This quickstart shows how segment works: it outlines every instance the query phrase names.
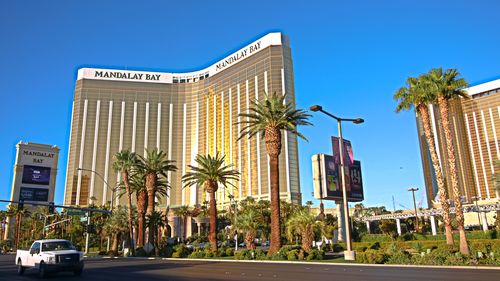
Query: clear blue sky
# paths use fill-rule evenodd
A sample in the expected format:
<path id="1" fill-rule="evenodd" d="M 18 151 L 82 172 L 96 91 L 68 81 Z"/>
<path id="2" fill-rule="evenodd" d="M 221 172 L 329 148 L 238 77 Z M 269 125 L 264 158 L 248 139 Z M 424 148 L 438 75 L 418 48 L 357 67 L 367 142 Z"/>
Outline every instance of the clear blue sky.
<path id="1" fill-rule="evenodd" d="M 70 126 L 71 106 L 77 69 L 83 66 L 95 66 L 173 71 L 197 70 L 210 64 L 268 32 L 281 31 L 290 36 L 295 76 L 295 89 L 298 106 L 305 109 L 316 102 L 338 116 L 365 118 L 366 124 L 344 126 L 344 136 L 352 141 L 356 158 L 362 161 L 365 191 L 365 205 L 385 205 L 392 210 L 392 194 L 402 205 L 411 206 L 411 195 L 405 190 L 410 186 L 424 187 L 414 113 L 394 114 L 395 102 L 391 97 L 408 76 L 418 75 L 434 67 L 458 68 L 469 82 L 481 81 L 500 76 L 500 44 L 498 15 L 500 1 L 472 1 L 455 0 L 443 1 L 414 0 L 400 1 L 177 1 L 123 1 L 1 1 L 0 6 L 0 92 L 1 97 L 0 124 L 0 199 L 10 198 L 16 144 L 19 140 L 58 145 L 61 149 L 56 190 L 56 203 L 62 203 Z M 325 116 L 317 115 L 312 120 L 316 126 L 300 129 L 310 140 L 299 144 L 301 189 L 305 201 L 312 199 L 311 156 L 316 153 L 331 153 L 330 134 L 336 134 L 335 124 Z"/>

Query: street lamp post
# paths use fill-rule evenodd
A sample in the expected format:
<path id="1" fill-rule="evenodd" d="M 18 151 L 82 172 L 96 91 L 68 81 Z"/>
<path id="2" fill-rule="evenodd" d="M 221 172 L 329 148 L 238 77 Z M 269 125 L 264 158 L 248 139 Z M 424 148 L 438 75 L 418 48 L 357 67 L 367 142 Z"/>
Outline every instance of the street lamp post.
<path id="1" fill-rule="evenodd" d="M 234 213 L 234 220 L 233 224 L 236 224 L 237 214 L 237 203 L 236 203 L 234 195 L 230 194 L 228 196 L 230 200 L 232 206 L 234 205 L 235 210 Z M 236 230 L 235 239 L 235 251 L 239 250 L 238 249 L 238 233 Z"/>
<path id="2" fill-rule="evenodd" d="M 112 191 L 112 194 L 110 202 L 110 211 L 113 211 L 113 205 L 115 198 L 114 199 L 115 195 L 116 186 L 115 188 L 111 188 L 107 182 L 101 174 L 96 171 L 79 167 L 79 168 L 76 169 L 79 171 L 87 171 L 95 174 L 105 183 L 106 187 Z M 89 234 L 87 230 L 86 234 L 85 245 L 85 253 L 88 253 L 90 235 Z M 110 238 L 108 235 L 107 242 L 107 250 L 109 253 L 110 243 Z M 90 222 L 90 218 L 91 212 L 88 213 L 87 225 L 89 225 L 91 221 Z"/>
<path id="3" fill-rule="evenodd" d="M 310 107 L 310 111 L 317 112 L 321 112 L 333 118 L 337 121 L 339 138 L 340 164 L 341 173 L 342 187 L 343 201 L 344 215 L 346 234 L 346 240 L 347 250 L 343 252 L 345 260 L 355 260 L 355 253 L 352 249 L 351 232 L 349 224 L 349 210 L 348 205 L 347 192 L 345 182 L 345 178 L 343 148 L 342 125 L 342 121 L 352 122 L 355 124 L 360 124 L 364 122 L 363 118 L 350 119 L 344 118 L 340 118 L 334 115 L 323 110 L 320 105 L 314 105 Z"/>
<path id="4" fill-rule="evenodd" d="M 416 231 L 419 232 L 420 232 L 419 220 L 417 210 L 415 196 L 415 191 L 417 191 L 420 189 L 416 187 L 414 188 L 407 188 L 409 189 L 407 190 L 412 192 L 414 207 L 416 224 Z"/>

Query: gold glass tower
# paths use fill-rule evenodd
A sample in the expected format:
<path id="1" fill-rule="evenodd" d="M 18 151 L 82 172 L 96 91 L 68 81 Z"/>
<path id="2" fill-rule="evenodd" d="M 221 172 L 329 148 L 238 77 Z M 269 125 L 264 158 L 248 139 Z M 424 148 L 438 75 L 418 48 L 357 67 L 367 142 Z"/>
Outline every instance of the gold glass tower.
<path id="1" fill-rule="evenodd" d="M 159 201 L 161 206 L 197 205 L 208 199 L 200 187 L 182 188 L 181 178 L 188 170 L 188 165 L 193 165 L 196 154 L 214 154 L 218 151 L 226 156 L 226 161 L 241 172 L 241 180 L 236 184 L 237 188 L 220 189 L 217 195 L 219 204 L 228 204 L 231 193 L 238 200 L 250 196 L 259 199 L 269 200 L 269 166 L 263 138 L 258 135 L 252 139 L 244 138 L 238 141 L 240 127 L 238 114 L 247 112 L 253 99 L 262 99 L 265 92 L 270 93 L 286 94 L 286 102 L 295 103 L 291 52 L 287 37 L 279 33 L 270 33 L 203 70 L 187 73 L 171 73 L 85 68 L 79 69 L 75 89 L 72 115 L 70 141 L 64 203 L 70 205 L 104 204 L 110 201 L 119 176 L 112 168 L 114 153 L 127 148 L 143 156 L 146 149 L 158 148 L 166 152 L 169 159 L 174 160 L 178 170 L 169 174 L 170 189 L 169 196 Z M 280 158 L 280 190 L 282 199 L 299 203 L 301 199 L 299 179 L 297 140 L 295 136 L 283 133 L 283 148 Z M 117 203 L 125 199 L 116 198 Z"/>
<path id="2" fill-rule="evenodd" d="M 500 168 L 495 163 L 500 157 L 499 141 L 500 131 L 500 79 L 499 79 L 466 88 L 469 98 L 450 101 L 450 117 L 454 144 L 456 148 L 456 157 L 461 193 L 465 202 L 473 202 L 474 198 L 498 200 L 499 195 L 495 188 L 492 175 Z M 437 195 L 438 191 L 432 164 L 423 130 L 421 119 L 417 117 L 417 123 L 427 196 L 429 206 L 433 206 L 439 199 Z M 440 163 L 446 180 L 446 185 L 451 199 L 452 193 L 450 182 L 450 175 L 446 164 L 448 159 L 439 109 L 436 105 L 429 105 L 430 118 Z"/>

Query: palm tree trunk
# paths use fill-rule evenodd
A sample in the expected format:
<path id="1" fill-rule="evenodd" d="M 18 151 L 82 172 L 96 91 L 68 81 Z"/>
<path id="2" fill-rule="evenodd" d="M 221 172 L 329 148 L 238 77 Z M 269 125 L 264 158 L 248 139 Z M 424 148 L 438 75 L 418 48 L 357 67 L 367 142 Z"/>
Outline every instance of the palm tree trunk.
<path id="1" fill-rule="evenodd" d="M 138 223 L 138 230 L 137 247 L 143 247 L 144 245 L 144 228 L 145 210 L 147 207 L 147 195 L 145 191 L 141 190 L 142 191 L 138 191 L 137 198 Z"/>
<path id="2" fill-rule="evenodd" d="M 251 250 L 255 250 L 256 248 L 254 241 L 255 240 L 255 236 L 252 232 L 248 231 L 246 234 L 245 239 L 247 249 Z"/>
<path id="3" fill-rule="evenodd" d="M 270 163 L 271 197 L 271 231 L 269 255 L 273 254 L 281 249 L 281 233 L 280 210 L 279 182 L 279 164 L 278 157 L 274 157 L 270 156 Z"/>
<path id="4" fill-rule="evenodd" d="M 149 216 L 153 214 L 155 207 L 155 192 L 157 181 L 157 174 L 155 173 L 148 173 L 146 176 L 146 186 L 148 198 L 148 204 L 147 209 L 146 216 Z M 154 237 L 153 232 L 150 228 L 148 231 L 148 242 L 152 245 L 154 245 Z"/>
<path id="5" fill-rule="evenodd" d="M 116 233 L 115 232 L 112 236 L 112 243 L 111 252 L 114 254 L 112 255 L 117 255 L 118 251 L 118 234 Z"/>
<path id="6" fill-rule="evenodd" d="M 459 189 L 455 155 L 455 149 L 451 132 L 451 129 L 449 117 L 449 108 L 448 101 L 443 96 L 439 96 L 438 99 L 439 108 L 440 108 L 441 119 L 445 135 L 448 157 L 448 162 L 452 188 L 454 201 L 455 205 L 455 209 L 456 219 L 458 224 L 460 241 L 460 250 L 461 254 L 466 255 L 470 254 L 468 245 L 467 240 L 465 235 L 464 222 L 464 217 L 461 200 L 461 193 Z"/>
<path id="7" fill-rule="evenodd" d="M 302 236 L 302 248 L 305 252 L 309 252 L 312 248 L 312 238 L 314 234 L 313 233 L 309 231 L 305 231 Z"/>
<path id="8" fill-rule="evenodd" d="M 209 240 L 212 252 L 215 253 L 217 252 L 217 236 L 216 238 L 217 230 L 217 215 L 216 200 L 215 193 L 217 188 L 211 187 L 209 188 L 210 200 L 210 223 Z M 217 183 L 215 183 L 216 187 Z"/>
<path id="9" fill-rule="evenodd" d="M 430 122 L 428 110 L 427 105 L 423 104 L 418 104 L 417 109 L 422 119 L 424 129 L 424 133 L 427 141 L 429 150 L 431 157 L 432 162 L 440 195 L 440 201 L 442 209 L 442 213 L 445 226 L 446 242 L 449 245 L 453 245 L 453 238 L 452 234 L 451 221 L 449 213 L 449 206 L 447 193 L 443 176 L 438 157 L 436 150 L 433 134 L 430 127 Z"/>
<path id="10" fill-rule="evenodd" d="M 279 172 L 279 156 L 281 152 L 281 131 L 275 127 L 267 127 L 265 134 L 266 150 L 269 156 L 270 168 L 270 186 L 271 192 L 270 196 L 271 220 L 271 233 L 270 246 L 268 254 L 269 256 L 280 250 L 281 246 L 281 233 L 280 210 L 280 195 Z"/>
<path id="11" fill-rule="evenodd" d="M 187 237 L 186 238 L 187 234 L 187 215 L 185 215 L 187 214 L 183 215 L 183 230 L 182 228 L 183 234 L 183 241 L 186 241 Z"/>
<path id="12" fill-rule="evenodd" d="M 125 186 L 126 191 L 127 195 L 128 215 L 128 233 L 127 237 L 131 250 L 132 255 L 135 256 L 135 248 L 133 244 L 133 237 L 132 216 L 132 204 L 130 187 L 129 182 L 129 175 L 127 170 L 122 171 L 122 179 Z"/>

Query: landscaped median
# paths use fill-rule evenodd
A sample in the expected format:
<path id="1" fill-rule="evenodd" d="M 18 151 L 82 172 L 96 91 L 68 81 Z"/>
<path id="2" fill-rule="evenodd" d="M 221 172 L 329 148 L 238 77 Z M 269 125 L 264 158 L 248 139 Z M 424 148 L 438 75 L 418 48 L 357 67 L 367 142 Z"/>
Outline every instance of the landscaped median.
<path id="1" fill-rule="evenodd" d="M 500 239 L 479 239 L 470 241 L 471 256 L 463 256 L 456 247 L 446 245 L 444 241 L 434 240 L 363 242 L 352 243 L 356 254 L 356 263 L 373 264 L 423 265 L 442 266 L 500 266 Z M 160 251 L 160 257 L 168 258 L 187 259 L 247 260 L 262 261 L 315 261 L 325 263 L 345 263 L 342 253 L 345 248 L 343 244 L 323 245 L 320 249 L 316 248 L 307 252 L 298 245 L 288 245 L 283 247 L 277 252 L 269 256 L 266 251 L 260 249 L 250 250 L 245 248 L 234 252 L 234 248 L 220 247 L 216 253 L 211 252 L 210 245 L 205 244 L 204 247 L 195 247 L 191 250 L 183 244 L 176 245 L 165 245 Z M 138 254 L 142 253 L 139 249 Z"/>

